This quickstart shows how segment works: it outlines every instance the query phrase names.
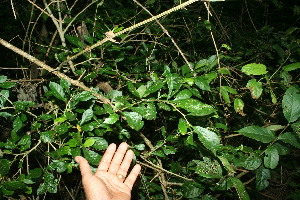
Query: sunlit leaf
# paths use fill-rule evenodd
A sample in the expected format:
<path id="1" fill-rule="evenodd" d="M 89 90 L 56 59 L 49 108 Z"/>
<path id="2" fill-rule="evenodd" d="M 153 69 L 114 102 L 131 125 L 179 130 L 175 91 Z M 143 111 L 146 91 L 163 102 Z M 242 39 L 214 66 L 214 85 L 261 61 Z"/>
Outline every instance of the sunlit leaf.
<path id="1" fill-rule="evenodd" d="M 135 112 L 123 112 L 123 115 L 126 117 L 128 125 L 132 128 L 137 131 L 141 129 L 144 125 L 144 122 L 142 120 L 142 116 L 139 114 Z"/>
<path id="2" fill-rule="evenodd" d="M 246 64 L 248 65 L 243 66 L 241 71 L 247 74 L 248 75 L 263 75 L 267 73 L 266 68 L 266 66 L 262 64 L 252 63 L 250 64 Z"/>
<path id="3" fill-rule="evenodd" d="M 256 79 L 253 79 L 249 80 L 246 86 L 250 91 L 251 93 L 252 98 L 254 99 L 258 99 L 261 95 L 263 91 L 262 84 L 261 82 L 257 82 Z"/>

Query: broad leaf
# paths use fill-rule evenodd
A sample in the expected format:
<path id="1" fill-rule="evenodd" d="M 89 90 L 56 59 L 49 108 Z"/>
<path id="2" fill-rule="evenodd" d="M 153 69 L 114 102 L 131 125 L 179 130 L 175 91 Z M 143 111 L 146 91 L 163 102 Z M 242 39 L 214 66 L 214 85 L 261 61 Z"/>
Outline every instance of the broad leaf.
<path id="1" fill-rule="evenodd" d="M 84 156 L 91 165 L 93 165 L 97 166 L 99 164 L 101 157 L 99 154 L 91 150 L 89 150 L 85 148 L 83 148 L 83 150 Z"/>
<path id="2" fill-rule="evenodd" d="M 248 64 L 244 66 L 243 66 L 241 71 L 247 74 L 248 75 L 263 75 L 267 73 L 266 68 L 266 66 L 262 64 L 250 63 L 252 64 Z"/>
<path id="3" fill-rule="evenodd" d="M 266 189 L 269 185 L 268 179 L 272 179 L 271 178 L 270 170 L 268 169 L 260 168 L 262 169 L 258 169 L 256 173 L 256 186 L 257 190 L 261 191 L 262 190 Z"/>
<path id="4" fill-rule="evenodd" d="M 236 190 L 240 200 L 250 200 L 250 198 L 246 190 L 244 184 L 240 181 L 242 180 L 240 180 L 235 177 L 231 177 L 227 179 L 232 183 L 233 186 Z"/>
<path id="5" fill-rule="evenodd" d="M 264 143 L 268 143 L 274 140 L 275 138 L 275 133 L 265 128 L 256 126 L 247 126 L 249 127 L 245 127 L 237 131 L 238 132 L 243 135 L 247 137 L 251 138 Z"/>
<path id="6" fill-rule="evenodd" d="M 112 114 L 108 117 L 105 119 L 103 123 L 108 124 L 113 124 L 119 119 L 119 115 L 115 113 Z"/>
<path id="7" fill-rule="evenodd" d="M 254 154 L 250 154 L 252 155 L 248 156 L 246 160 L 244 161 L 243 166 L 245 169 L 250 170 L 254 170 L 258 168 L 262 163 L 261 158 L 258 156 Z"/>
<path id="8" fill-rule="evenodd" d="M 156 115 L 157 113 L 156 108 L 154 104 L 155 103 L 144 103 L 146 104 L 142 104 L 138 107 L 132 107 L 132 111 L 136 112 L 137 113 L 143 117 L 144 118 L 148 120 L 152 120 L 156 119 Z"/>
<path id="9" fill-rule="evenodd" d="M 53 95 L 57 98 L 64 101 L 66 100 L 65 94 L 63 90 L 62 86 L 61 86 L 58 84 L 54 82 L 50 82 L 49 86 Z"/>
<path id="10" fill-rule="evenodd" d="M 93 110 L 92 109 L 88 109 L 83 113 L 82 118 L 80 124 L 81 125 L 86 122 L 90 121 L 92 119 L 93 115 Z"/>
<path id="11" fill-rule="evenodd" d="M 217 135 L 217 134 L 212 131 L 209 130 L 205 128 L 203 128 L 199 126 L 194 126 L 194 130 L 198 135 L 199 140 L 203 143 L 204 146 L 215 154 L 216 154 L 217 149 L 220 147 L 220 139 Z"/>
<path id="12" fill-rule="evenodd" d="M 293 64 L 286 65 L 282 67 L 283 70 L 287 72 L 295 70 L 300 68 L 300 63 L 291 63 Z"/>
<path id="13" fill-rule="evenodd" d="M 275 169 L 277 167 L 279 160 L 279 156 L 278 152 L 276 148 L 272 146 L 271 146 L 267 148 L 265 152 L 264 163 L 264 164 L 266 168 Z"/>
<path id="14" fill-rule="evenodd" d="M 194 161 L 197 165 L 195 172 L 200 175 L 206 178 L 221 178 L 222 176 L 222 169 L 221 165 L 216 161 L 218 160 L 213 160 L 213 162 L 210 158 L 206 157 L 203 157 L 203 161 L 195 160 Z"/>
<path id="15" fill-rule="evenodd" d="M 123 114 L 126 118 L 128 125 L 132 128 L 137 131 L 141 129 L 144 125 L 144 122 L 142 120 L 142 116 L 139 114 L 135 112 L 123 112 Z"/>
<path id="16" fill-rule="evenodd" d="M 277 138 L 280 140 L 291 145 L 300 149 L 300 143 L 299 143 L 297 138 L 294 134 L 290 132 L 287 132 L 282 134 Z"/>
<path id="17" fill-rule="evenodd" d="M 192 92 L 191 92 L 187 89 L 183 89 L 185 90 L 180 91 L 176 96 L 174 100 L 185 99 L 187 99 L 191 97 L 192 96 Z"/>
<path id="18" fill-rule="evenodd" d="M 261 95 L 263 90 L 262 85 L 262 83 L 261 82 L 257 82 L 256 79 L 252 79 L 250 80 L 249 80 L 246 86 L 250 91 L 251 93 L 252 98 L 254 99 L 258 99 Z"/>
<path id="19" fill-rule="evenodd" d="M 194 198 L 199 197 L 205 188 L 205 187 L 198 183 L 194 182 L 187 182 L 185 183 L 184 183 L 182 187 L 183 197 L 187 198 L 191 199 L 189 198 Z"/>
<path id="20" fill-rule="evenodd" d="M 290 87 L 285 93 L 285 94 L 283 97 L 282 103 L 283 111 L 285 117 L 289 123 L 294 122 L 300 117 L 300 94 L 298 90 L 294 87 Z"/>
<path id="21" fill-rule="evenodd" d="M 0 159 L 0 177 L 2 177 L 9 173 L 10 167 L 10 161 L 6 159 Z"/>
<path id="22" fill-rule="evenodd" d="M 181 118 L 180 119 L 178 125 L 178 129 L 181 134 L 184 135 L 187 133 L 188 124 L 187 123 L 185 119 Z"/>
<path id="23" fill-rule="evenodd" d="M 188 115 L 199 116 L 203 116 L 211 114 L 215 112 L 215 109 L 210 105 L 203 103 L 198 100 L 190 98 L 188 99 L 181 99 L 172 101 L 176 106 L 182 108 L 186 110 L 191 113 Z"/>
<path id="24" fill-rule="evenodd" d="M 237 98 L 234 100 L 234 107 L 235 111 L 243 116 L 245 116 L 244 111 L 243 113 L 244 103 L 242 100 L 243 99 Z"/>

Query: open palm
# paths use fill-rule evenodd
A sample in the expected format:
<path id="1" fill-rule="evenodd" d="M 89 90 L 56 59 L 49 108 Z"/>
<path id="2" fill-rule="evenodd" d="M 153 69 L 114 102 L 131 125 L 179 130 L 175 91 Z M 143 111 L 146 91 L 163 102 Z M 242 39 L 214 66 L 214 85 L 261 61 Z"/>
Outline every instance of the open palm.
<path id="1" fill-rule="evenodd" d="M 132 187 L 141 169 L 140 165 L 135 165 L 134 167 L 127 177 L 127 173 L 134 155 L 133 151 L 129 150 L 127 152 L 128 145 L 122 142 L 116 151 L 116 144 L 110 144 L 102 158 L 102 159 L 95 174 L 93 174 L 91 170 L 88 162 L 85 158 L 78 156 L 74 159 L 79 165 L 82 177 L 82 182 L 86 196 L 87 200 L 128 200 L 130 199 Z"/>

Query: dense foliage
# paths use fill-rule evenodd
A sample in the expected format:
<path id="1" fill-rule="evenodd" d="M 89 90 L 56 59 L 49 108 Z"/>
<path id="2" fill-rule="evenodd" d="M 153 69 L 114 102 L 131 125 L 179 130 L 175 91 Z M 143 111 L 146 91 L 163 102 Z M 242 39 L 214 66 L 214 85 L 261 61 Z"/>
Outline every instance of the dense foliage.
<path id="1" fill-rule="evenodd" d="M 70 57 L 105 38 L 110 31 L 115 33 L 151 17 L 145 9 L 155 15 L 182 3 L 177 0 L 164 2 L 155 0 L 141 1 L 142 7 L 135 1 L 100 0 L 90 1 L 59 1 L 50 3 L 45 0 L 32 2 L 15 0 L 12 12 L 10 1 L 3 1 L 0 9 L 1 37 L 75 80 L 79 80 L 95 92 L 87 91 L 73 85 L 67 80 L 61 79 L 1 46 L 0 105 L 0 124 L 2 131 L 0 138 L 0 199 L 78 199 L 83 198 L 78 167 L 73 158 L 82 154 L 95 168 L 109 143 L 127 142 L 136 155 L 135 161 L 144 167 L 133 193 L 133 199 L 300 199 L 300 166 L 298 161 L 300 153 L 300 48 L 299 31 L 300 8 L 296 0 L 234 1 L 205 3 L 201 1 L 159 19 L 159 24 L 154 21 L 121 35 L 69 61 Z M 13 10 L 18 18 L 13 20 Z M 100 99 L 94 93 L 100 94 L 104 99 Z"/>

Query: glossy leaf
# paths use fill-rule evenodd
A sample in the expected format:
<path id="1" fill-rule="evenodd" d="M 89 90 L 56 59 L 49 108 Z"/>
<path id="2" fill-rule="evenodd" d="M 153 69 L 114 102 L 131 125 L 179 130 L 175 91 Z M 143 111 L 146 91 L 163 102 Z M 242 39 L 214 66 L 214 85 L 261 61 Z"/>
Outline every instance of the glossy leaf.
<path id="1" fill-rule="evenodd" d="M 81 125 L 86 122 L 90 121 L 92 119 L 93 115 L 93 110 L 92 109 L 88 109 L 83 113 L 82 118 L 80 124 Z"/>
<path id="2" fill-rule="evenodd" d="M 205 128 L 203 128 L 199 126 L 193 126 L 194 130 L 198 135 L 199 140 L 201 141 L 204 146 L 215 154 L 216 154 L 217 149 L 220 147 L 220 139 L 217 135 L 217 134 L 212 131 L 209 130 Z"/>
<path id="3" fill-rule="evenodd" d="M 198 116 L 203 116 L 211 114 L 215 112 L 215 109 L 210 105 L 203 103 L 198 100 L 190 98 L 188 99 L 184 99 L 176 100 L 172 101 L 176 106 L 184 109 L 191 113 L 189 113 L 189 115 Z"/>
<path id="4" fill-rule="evenodd" d="M 142 116 L 139 114 L 135 112 L 123 112 L 123 114 L 126 118 L 128 125 L 132 128 L 137 131 L 141 129 L 144 125 L 144 122 L 142 120 Z"/>
<path id="5" fill-rule="evenodd" d="M 66 100 L 65 94 L 63 89 L 62 86 L 61 86 L 58 84 L 54 82 L 50 82 L 49 87 L 50 88 L 53 95 L 57 98 L 64 101 Z"/>
<path id="6" fill-rule="evenodd" d="M 108 117 L 105 119 L 103 123 L 108 124 L 115 124 L 113 123 L 117 122 L 118 118 L 119 120 L 119 115 L 115 113 L 112 114 Z"/>
<path id="7" fill-rule="evenodd" d="M 300 94 L 298 90 L 294 87 L 290 87 L 285 93 L 285 94 L 283 97 L 282 103 L 283 111 L 285 117 L 289 123 L 294 122 L 300 117 Z"/>
<path id="8" fill-rule="evenodd" d="M 56 179 L 55 179 L 54 175 L 46 171 L 44 175 L 44 183 L 41 184 L 37 190 L 37 194 L 39 195 L 43 194 L 47 192 L 52 193 L 57 193 L 58 180 Z"/>
<path id="9" fill-rule="evenodd" d="M 137 107 L 132 107 L 132 111 L 133 111 L 137 113 L 143 117 L 144 118 L 148 120 L 152 120 L 156 119 L 157 112 L 154 103 L 147 103 L 143 104 Z"/>
<path id="10" fill-rule="evenodd" d="M 94 151 L 86 149 L 87 148 L 83 148 L 83 150 L 84 156 L 91 165 L 97 166 L 99 164 L 101 157 L 99 154 Z"/>
<path id="11" fill-rule="evenodd" d="M 256 79 L 253 79 L 249 80 L 246 86 L 250 91 L 251 93 L 251 95 L 253 99 L 257 99 L 261 96 L 263 91 L 262 84 L 261 82 L 257 82 Z"/>
<path id="12" fill-rule="evenodd" d="M 266 168 L 275 169 L 277 167 L 279 160 L 279 156 L 278 152 L 276 148 L 272 146 L 271 146 L 267 148 L 265 152 L 264 163 L 264 164 Z"/>
<path id="13" fill-rule="evenodd" d="M 95 139 L 91 138 L 88 139 L 84 142 L 83 147 L 89 147 L 93 145 L 94 145 L 95 141 Z"/>
<path id="14" fill-rule="evenodd" d="M 250 64 L 246 64 L 248 65 L 243 66 L 241 71 L 247 74 L 248 75 L 263 75 L 267 73 L 266 68 L 266 66 L 262 64 L 252 63 Z"/>
<path id="15" fill-rule="evenodd" d="M 187 99 L 191 97 L 192 95 L 192 93 L 187 89 L 183 89 L 185 90 L 180 91 L 176 96 L 174 100 L 185 99 Z"/>
<path id="16" fill-rule="evenodd" d="M 48 131 L 44 132 L 41 132 L 40 134 L 40 138 L 43 143 L 50 143 L 54 142 L 55 131 Z"/>
<path id="17" fill-rule="evenodd" d="M 237 131 L 238 132 L 243 135 L 245 136 L 253 139 L 264 143 L 268 143 L 274 140 L 275 138 L 275 133 L 265 128 L 257 126 L 247 126 L 249 127 L 245 127 Z"/>

